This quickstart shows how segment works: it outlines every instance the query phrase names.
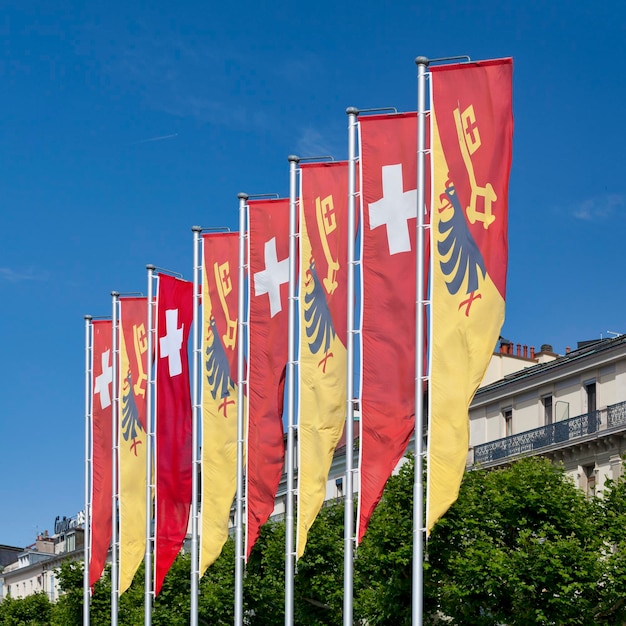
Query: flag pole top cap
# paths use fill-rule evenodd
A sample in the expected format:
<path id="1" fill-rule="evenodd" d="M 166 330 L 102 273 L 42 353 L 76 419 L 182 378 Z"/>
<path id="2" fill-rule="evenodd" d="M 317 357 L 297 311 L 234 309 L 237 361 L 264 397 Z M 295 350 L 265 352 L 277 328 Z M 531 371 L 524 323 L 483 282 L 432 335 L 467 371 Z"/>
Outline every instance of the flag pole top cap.
<path id="1" fill-rule="evenodd" d="M 351 114 L 358 115 L 359 113 L 359 109 L 355 107 L 347 107 L 346 110 L 346 114 L 351 115 Z"/>
<path id="2" fill-rule="evenodd" d="M 248 195 L 248 194 L 244 192 L 241 192 L 237 194 L 237 198 L 240 200 L 247 200 L 249 196 Z"/>
<path id="3" fill-rule="evenodd" d="M 428 66 L 430 62 L 428 58 L 424 56 L 417 56 L 414 62 L 418 65 L 423 65 Z"/>
<path id="4" fill-rule="evenodd" d="M 200 226 L 195 225 L 191 227 L 192 232 L 200 232 L 202 231 L 202 227 Z"/>
<path id="5" fill-rule="evenodd" d="M 294 155 L 290 155 L 288 156 L 288 160 L 290 163 L 293 162 L 298 163 L 300 159 L 298 156 Z"/>
<path id="6" fill-rule="evenodd" d="M 156 266 L 152 264 L 147 264 L 146 267 L 147 270 L 156 270 Z"/>
<path id="7" fill-rule="evenodd" d="M 88 321 L 92 320 L 92 316 L 90 315 L 84 315 L 84 319 Z"/>
<path id="8" fill-rule="evenodd" d="M 119 292 L 115 291 L 112 291 L 111 294 L 112 298 L 113 296 L 114 298 L 119 296 L 120 295 Z"/>

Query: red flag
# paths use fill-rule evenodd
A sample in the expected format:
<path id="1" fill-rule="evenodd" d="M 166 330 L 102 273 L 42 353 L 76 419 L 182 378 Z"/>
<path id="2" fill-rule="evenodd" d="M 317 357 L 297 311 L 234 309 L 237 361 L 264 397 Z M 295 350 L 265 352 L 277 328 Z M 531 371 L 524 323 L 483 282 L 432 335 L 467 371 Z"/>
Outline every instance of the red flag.
<path id="1" fill-rule="evenodd" d="M 416 257 L 417 183 L 417 117 L 415 113 L 365 117 L 360 120 L 363 204 L 362 303 L 362 359 L 363 365 L 362 384 L 360 461 L 361 475 L 358 532 L 358 541 L 362 539 L 373 511 L 381 497 L 385 483 L 405 451 L 414 429 L 415 381 Z"/>
<path id="2" fill-rule="evenodd" d="M 112 530 L 112 402 L 111 394 L 112 372 L 112 321 L 93 321 L 92 360 L 93 385 L 92 392 L 92 483 L 91 506 L 91 545 L 89 569 L 89 583 L 92 588 L 102 574 L 111 540 Z"/>
<path id="3" fill-rule="evenodd" d="M 193 318 L 193 283 L 160 274 L 157 296 L 156 359 L 156 442 L 155 447 L 156 463 L 155 595 L 159 593 L 165 576 L 183 544 L 187 529 L 191 502 L 192 468 L 192 413 L 189 380 L 189 367 L 187 350 L 188 340 Z"/>
<path id="4" fill-rule="evenodd" d="M 283 425 L 282 421 L 284 384 L 288 349 L 289 213 L 289 201 L 285 199 L 249 201 L 249 270 L 250 274 L 249 321 L 249 392 L 247 478 L 247 557 L 256 541 L 261 527 L 271 515 L 283 468 L 284 454 Z"/>

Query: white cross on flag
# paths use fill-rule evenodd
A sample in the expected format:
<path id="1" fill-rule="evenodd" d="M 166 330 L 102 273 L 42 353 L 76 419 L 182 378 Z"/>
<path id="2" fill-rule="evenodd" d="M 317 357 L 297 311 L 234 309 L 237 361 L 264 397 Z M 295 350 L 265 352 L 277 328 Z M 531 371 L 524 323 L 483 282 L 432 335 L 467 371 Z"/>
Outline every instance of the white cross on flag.
<path id="1" fill-rule="evenodd" d="M 254 274 L 254 282 L 255 296 L 268 294 L 270 306 L 270 316 L 273 317 L 282 310 L 281 290 L 281 286 L 289 282 L 289 258 L 287 257 L 279 262 L 277 257 L 276 244 L 276 237 L 265 242 L 264 249 L 264 269 Z"/>
<path id="2" fill-rule="evenodd" d="M 157 302 L 156 423 L 156 488 L 155 593 L 159 592 L 164 578 L 182 546 L 186 534 L 191 497 L 192 463 L 192 432 L 189 366 L 187 347 L 193 319 L 193 284 L 167 275 L 159 275 Z"/>
<path id="3" fill-rule="evenodd" d="M 112 382 L 111 350 L 109 349 L 101 353 L 101 373 L 95 378 L 94 395 L 98 394 L 100 399 L 100 406 L 103 410 L 111 405 L 111 400 L 109 387 Z"/>

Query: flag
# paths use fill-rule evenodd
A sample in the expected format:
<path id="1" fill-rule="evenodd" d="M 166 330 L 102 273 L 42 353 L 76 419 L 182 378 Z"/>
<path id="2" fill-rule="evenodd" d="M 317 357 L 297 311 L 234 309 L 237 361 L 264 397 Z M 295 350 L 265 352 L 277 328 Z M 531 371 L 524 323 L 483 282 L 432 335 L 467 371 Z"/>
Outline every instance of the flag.
<path id="1" fill-rule="evenodd" d="M 298 487 L 297 556 L 301 557 L 304 552 L 308 533 L 325 499 L 328 476 L 335 449 L 344 429 L 346 412 L 346 332 L 347 324 L 348 162 L 327 163 L 303 164 L 301 168 L 300 269 L 300 381 L 298 441 L 299 446 Z"/>
<path id="2" fill-rule="evenodd" d="M 147 298 L 120 298 L 119 331 L 119 379 L 118 388 L 120 392 L 118 424 L 119 440 L 119 588 L 120 594 L 128 589 L 139 565 L 144 558 L 146 543 L 146 446 L 147 442 L 146 425 L 147 361 Z"/>
<path id="3" fill-rule="evenodd" d="M 92 321 L 92 362 L 91 367 L 93 379 L 92 396 L 92 454 L 91 507 L 91 544 L 89 568 L 89 584 L 92 588 L 102 574 L 111 541 L 112 531 L 112 401 L 111 393 L 112 373 L 112 321 Z"/>
<path id="4" fill-rule="evenodd" d="M 221 233 L 203 235 L 203 282 L 202 301 L 203 305 L 202 340 L 202 430 L 201 459 L 202 472 L 201 521 L 201 550 L 200 575 L 217 559 L 227 538 L 231 508 L 236 491 L 237 465 L 237 433 L 238 389 L 237 385 L 238 307 L 238 255 L 239 233 Z"/>
<path id="5" fill-rule="evenodd" d="M 167 275 L 159 275 L 157 299 L 157 354 L 155 375 L 156 381 L 155 439 L 156 495 L 155 547 L 155 596 L 160 591 L 165 575 L 182 547 L 187 530 L 191 503 L 192 471 L 192 414 L 187 346 L 193 318 L 193 284 Z"/>
<path id="6" fill-rule="evenodd" d="M 285 451 L 282 420 L 284 387 L 288 352 L 289 214 L 289 199 L 249 201 L 249 312 L 248 441 L 246 481 L 247 509 L 246 542 L 249 555 L 263 525 L 272 513 L 276 495 L 282 472 Z"/>
<path id="7" fill-rule="evenodd" d="M 361 393 L 360 485 L 359 513 L 357 537 L 360 543 L 373 511 L 381 497 L 386 482 L 406 449 L 414 429 L 415 385 L 416 245 L 417 197 L 417 118 L 415 113 L 364 117 L 360 119 L 363 214 L 362 245 L 362 370 Z"/>
<path id="8" fill-rule="evenodd" d="M 512 59 L 433 67 L 431 88 L 434 185 L 433 192 L 432 231 L 433 268 L 432 272 L 431 381 L 427 487 L 427 526 L 429 530 L 456 499 L 466 464 L 469 441 L 469 406 L 487 368 L 504 320 L 507 255 L 507 223 L 508 183 L 511 161 L 513 121 L 512 116 Z"/>

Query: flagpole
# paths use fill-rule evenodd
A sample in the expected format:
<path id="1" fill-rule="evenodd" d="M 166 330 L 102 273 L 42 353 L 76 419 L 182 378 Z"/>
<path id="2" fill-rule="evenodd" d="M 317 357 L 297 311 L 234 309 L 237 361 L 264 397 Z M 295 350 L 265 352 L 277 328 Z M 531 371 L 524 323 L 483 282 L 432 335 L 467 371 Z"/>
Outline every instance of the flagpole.
<path id="1" fill-rule="evenodd" d="M 348 117 L 348 241 L 347 254 L 348 258 L 347 293 L 347 343 L 346 380 L 346 415 L 345 436 L 346 442 L 344 504 L 344 577 L 343 622 L 344 626 L 353 626 L 353 565 L 354 543 L 354 456 L 353 452 L 354 432 L 354 407 L 353 403 L 354 389 L 354 305 L 355 286 L 354 282 L 355 266 L 355 246 L 356 224 L 355 220 L 356 198 L 356 133 L 358 109 L 350 106 L 346 110 Z"/>
<path id="2" fill-rule="evenodd" d="M 200 234 L 202 230 L 200 226 L 193 226 L 193 288 L 194 292 L 192 340 L 193 344 L 192 353 L 192 396 L 193 408 L 192 431 L 192 481 L 191 556 L 191 578 L 190 593 L 191 597 L 190 616 L 190 626 L 198 626 L 198 598 L 200 565 L 199 564 L 198 533 L 198 519 L 199 515 L 198 504 L 198 478 L 200 470 L 200 460 L 198 452 L 198 433 L 201 416 L 201 406 L 199 380 L 200 372 L 199 363 L 201 348 L 198 319 L 199 321 L 201 297 L 199 276 L 201 271 L 199 256 L 201 241 Z"/>
<path id="3" fill-rule="evenodd" d="M 235 560 L 235 611 L 234 622 L 235 626 L 241 626 L 243 622 L 243 581 L 245 556 L 244 552 L 243 527 L 244 479 L 243 473 L 244 453 L 244 389 L 245 385 L 244 340 L 245 293 L 244 289 L 245 281 L 245 249 L 246 237 L 245 232 L 246 220 L 245 216 L 248 197 L 247 193 L 239 193 L 237 197 L 239 201 L 239 237 L 238 260 L 238 282 L 239 286 L 238 301 L 238 316 L 237 331 L 238 335 L 237 362 L 237 452 L 235 530 L 236 553 Z"/>
<path id="4" fill-rule="evenodd" d="M 290 154 L 288 158 L 290 171 L 289 176 L 290 194 L 289 203 L 289 287 L 288 331 L 287 397 L 288 423 L 286 459 L 287 486 L 286 505 L 285 586 L 285 626 L 292 626 L 294 614 L 294 580 L 295 562 L 294 539 L 294 455 L 295 433 L 295 339 L 296 287 L 296 253 L 297 223 L 297 202 L 296 197 L 297 189 L 296 176 L 299 157 Z"/>
<path id="5" fill-rule="evenodd" d="M 416 342 L 415 365 L 416 372 L 415 387 L 415 454 L 413 528 L 413 556 L 412 625 L 421 626 L 423 622 L 423 573 L 425 529 L 424 521 L 423 492 L 424 443 L 423 439 L 424 409 L 424 393 L 423 386 L 425 378 L 424 365 L 424 348 L 425 310 L 426 302 L 424 298 L 425 276 L 425 222 L 424 218 L 425 196 L 425 127 L 426 105 L 426 71 L 430 61 L 426 57 L 418 56 L 415 61 L 418 67 L 417 154 L 417 227 L 416 238 L 417 242 L 416 261 Z"/>
<path id="6" fill-rule="evenodd" d="M 112 489 L 111 550 L 111 626 L 117 626 L 118 618 L 119 585 L 118 576 L 118 495 L 117 458 L 118 446 L 117 435 L 118 431 L 117 427 L 119 407 L 118 372 L 118 358 L 119 352 L 118 323 L 119 293 L 112 290 L 112 396 Z"/>
<path id="7" fill-rule="evenodd" d="M 154 331 L 153 312 L 153 283 L 155 266 L 149 263 L 146 267 L 148 275 L 147 296 L 148 309 L 147 316 L 148 329 L 147 338 L 147 376 L 148 374 L 146 405 L 146 469 L 146 539 L 144 563 L 145 570 L 144 591 L 144 626 L 150 626 L 152 622 L 152 499 L 152 483 L 153 429 L 151 429 L 152 419 L 152 403 L 154 383 L 153 366 L 153 346 L 154 340 L 153 335 Z"/>
<path id="8" fill-rule="evenodd" d="M 89 568 L 90 560 L 90 555 L 91 493 L 91 448 L 90 443 L 91 437 L 92 405 L 91 397 L 92 377 L 92 352 L 93 348 L 92 341 L 92 316 L 85 314 L 85 436 L 84 440 L 85 448 L 85 456 L 84 491 L 85 501 L 84 524 L 84 560 L 83 583 L 83 625 L 89 626 L 90 612 Z"/>

